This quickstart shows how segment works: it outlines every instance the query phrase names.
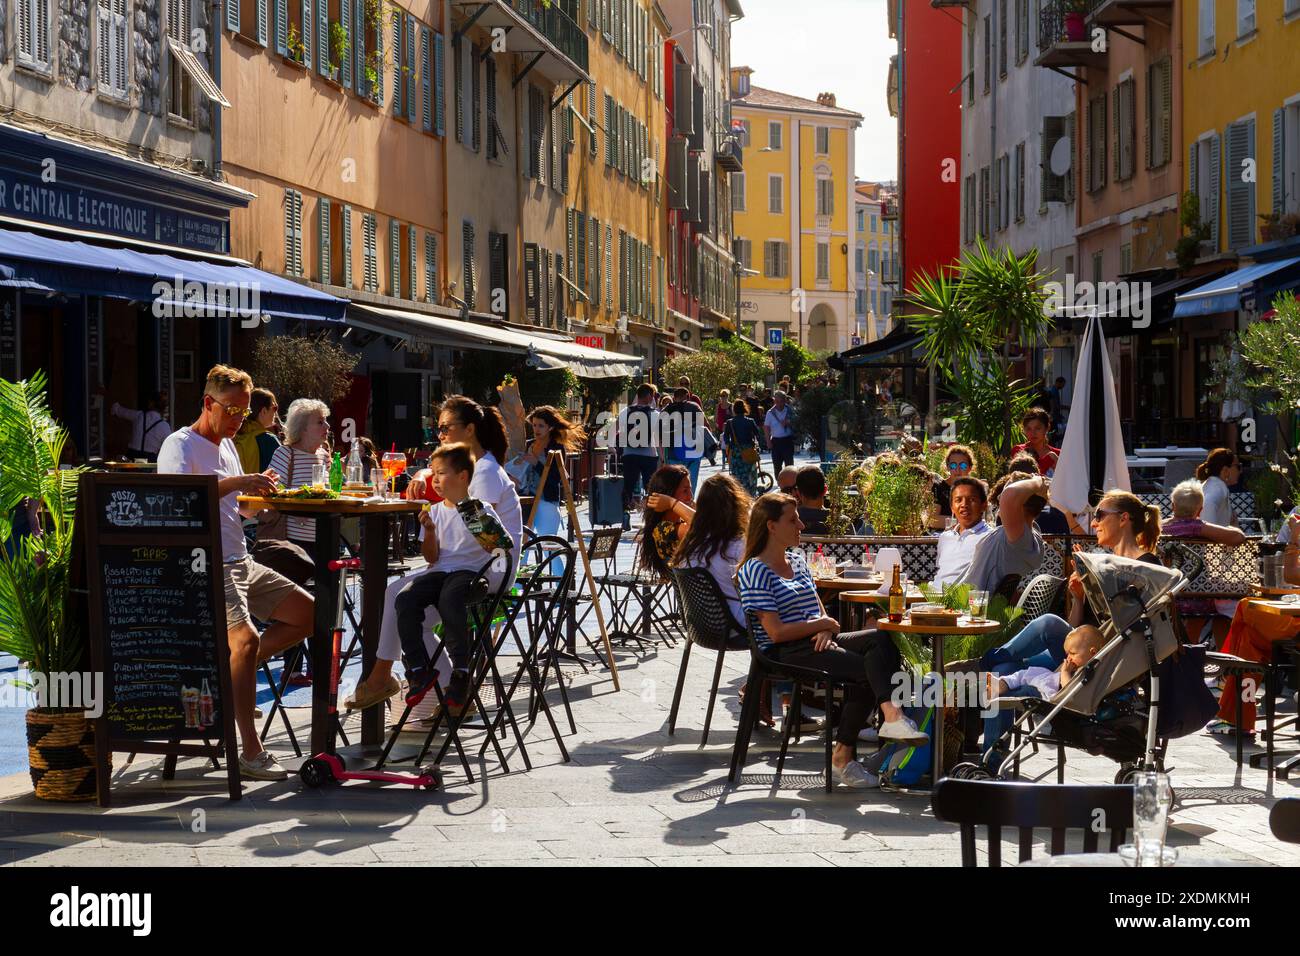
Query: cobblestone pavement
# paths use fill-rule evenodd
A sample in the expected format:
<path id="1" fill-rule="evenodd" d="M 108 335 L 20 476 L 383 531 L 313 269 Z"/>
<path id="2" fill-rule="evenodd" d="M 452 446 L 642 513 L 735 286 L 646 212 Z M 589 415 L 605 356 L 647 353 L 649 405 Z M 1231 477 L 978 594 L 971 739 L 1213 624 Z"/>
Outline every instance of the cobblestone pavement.
<path id="1" fill-rule="evenodd" d="M 565 665 L 576 732 L 569 733 L 557 706 L 571 760 L 565 763 L 543 720 L 525 738 L 534 769 L 525 773 L 518 752 L 506 749 L 512 772 L 504 773 L 492 757 L 474 766 L 476 783 L 469 783 L 454 758 L 445 763 L 445 786 L 432 792 L 360 783 L 309 790 L 295 777 L 284 783 L 249 782 L 240 801 L 225 799 L 224 778 L 197 760 L 182 761 L 176 781 L 162 782 L 160 760 L 116 754 L 113 809 L 36 801 L 26 772 L 0 777 L 0 865 L 508 865 L 572 865 L 594 860 L 616 865 L 956 865 L 961 861 L 957 828 L 934 819 L 925 793 L 823 791 L 820 744 L 810 739 L 795 747 L 782 780 L 775 780 L 776 733 L 757 734 L 740 785 L 731 788 L 726 779 L 747 655 L 727 654 L 708 747 L 699 744 L 714 655 L 698 651 L 692 655 L 676 735 L 667 735 L 667 719 L 683 643 L 615 650 L 622 686 L 616 692 L 607 670 Z M 1263 770 L 1235 770 L 1231 741 L 1200 734 L 1173 742 L 1168 760 L 1177 797 L 1168 838 L 1185 860 L 1300 865 L 1300 849 L 1278 843 L 1268 831 L 1268 809 L 1277 799 L 1300 793 L 1292 781 L 1269 782 Z M 1110 783 L 1118 766 L 1107 759 L 1069 753 L 1068 782 Z M 286 763 L 292 755 L 283 732 L 267 742 Z M 1026 773 L 1043 773 L 1051 765 L 1042 756 L 1026 765 Z M 290 708 L 295 727 L 307 727 L 307 708 Z M 630 545 L 620 545 L 620 569 L 629 566 Z M 290 703 L 309 703 L 309 690 L 290 694 Z M 1008 842 L 1002 859 L 1016 859 Z M 358 720 L 345 724 L 351 737 Z"/>

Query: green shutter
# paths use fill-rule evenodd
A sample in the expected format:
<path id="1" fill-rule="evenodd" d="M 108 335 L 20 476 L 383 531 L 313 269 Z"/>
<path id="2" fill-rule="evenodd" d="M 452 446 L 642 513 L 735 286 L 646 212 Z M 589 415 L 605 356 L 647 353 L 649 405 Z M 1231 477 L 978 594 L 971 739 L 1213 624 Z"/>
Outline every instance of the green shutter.
<path id="1" fill-rule="evenodd" d="M 275 45 L 277 52 L 283 55 L 287 55 L 288 13 L 288 0 L 275 0 Z"/>
<path id="2" fill-rule="evenodd" d="M 257 0 L 256 10 L 257 20 L 256 28 L 257 32 L 257 39 L 263 46 L 267 46 L 268 34 L 268 0 Z"/>
<path id="3" fill-rule="evenodd" d="M 302 64 L 310 68 L 312 61 L 312 54 L 313 46 L 312 42 L 314 13 L 312 4 L 312 0 L 302 0 L 301 8 L 302 40 L 303 53 Z"/>
<path id="4" fill-rule="evenodd" d="M 430 233 L 426 233 L 425 238 L 426 302 L 436 303 L 438 299 L 438 287 L 437 237 Z"/>
<path id="5" fill-rule="evenodd" d="M 395 297 L 401 298 L 401 274 L 400 239 L 400 226 L 397 220 L 391 218 L 389 234 L 390 254 L 390 275 L 389 294 Z"/>
<path id="6" fill-rule="evenodd" d="M 329 76 L 331 72 L 330 60 L 331 56 L 331 49 L 329 19 L 329 0 L 317 0 L 318 37 L 316 62 L 318 71 L 321 75 Z"/>
<path id="7" fill-rule="evenodd" d="M 408 225 L 408 278 L 409 298 L 414 301 L 419 299 L 418 287 L 418 257 L 416 237 L 417 233 L 415 225 Z"/>
<path id="8" fill-rule="evenodd" d="M 353 68 L 355 40 L 351 12 L 351 0 L 340 0 L 340 25 L 345 36 L 345 45 L 342 55 L 340 67 L 340 81 L 345 88 L 351 89 L 353 85 Z"/>
<path id="9" fill-rule="evenodd" d="M 441 33 L 435 33 L 434 38 L 434 131 L 439 136 L 445 136 L 445 57 L 444 38 Z"/>
<path id="10" fill-rule="evenodd" d="M 421 26 L 420 39 L 422 127 L 424 131 L 431 132 L 433 128 L 431 59 L 430 42 L 430 32 L 427 27 Z"/>
<path id="11" fill-rule="evenodd" d="M 406 113 L 408 122 L 415 125 L 417 116 L 416 107 L 416 91 L 417 75 L 416 52 L 416 20 L 408 14 L 406 18 L 406 42 L 403 60 L 406 68 Z"/>
<path id="12" fill-rule="evenodd" d="M 352 207 L 345 203 L 341 208 L 342 243 L 343 274 L 342 279 L 344 287 L 351 288 L 353 279 L 352 264 Z"/>
<path id="13" fill-rule="evenodd" d="M 382 107 L 385 97 L 384 56 L 384 31 L 381 17 L 375 23 L 375 66 L 374 71 L 375 75 L 374 102 Z"/>
<path id="14" fill-rule="evenodd" d="M 318 259 L 319 281 L 325 284 L 331 284 L 330 255 L 330 204 L 328 199 L 321 197 L 318 201 Z"/>
<path id="15" fill-rule="evenodd" d="M 393 88 L 392 107 L 393 115 L 400 117 L 404 114 L 403 101 L 404 84 L 403 79 L 403 13 L 399 10 L 394 9 L 392 13 L 392 31 L 391 35 L 393 42 L 392 54 L 393 58 Z"/>

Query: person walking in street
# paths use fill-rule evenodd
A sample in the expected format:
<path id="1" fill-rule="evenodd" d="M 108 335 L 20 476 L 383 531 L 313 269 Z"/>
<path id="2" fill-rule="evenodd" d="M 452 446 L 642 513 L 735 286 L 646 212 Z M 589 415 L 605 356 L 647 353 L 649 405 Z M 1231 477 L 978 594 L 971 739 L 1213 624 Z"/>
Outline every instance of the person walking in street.
<path id="1" fill-rule="evenodd" d="M 788 404 L 788 396 L 783 390 L 777 390 L 773 396 L 773 404 L 764 419 L 764 428 L 771 454 L 774 473 L 778 474 L 782 468 L 793 464 L 794 450 L 794 439 L 792 410 Z"/>
<path id="2" fill-rule="evenodd" d="M 758 495 L 758 476 L 761 460 L 760 437 L 762 433 L 756 421 L 750 416 L 748 407 L 744 399 L 737 399 L 732 406 L 732 416 L 727 422 L 724 433 L 724 444 L 727 450 L 727 460 L 731 472 L 752 498 Z"/>
<path id="3" fill-rule="evenodd" d="M 680 386 L 674 391 L 673 400 L 662 413 L 666 428 L 665 460 L 669 463 L 685 465 L 690 475 L 693 486 L 698 482 L 701 459 L 704 454 L 706 421 L 702 407 L 690 397 L 688 389 L 684 386 Z"/>
<path id="4" fill-rule="evenodd" d="M 614 432 L 610 437 L 610 444 L 619 449 L 623 464 L 624 489 L 623 500 L 624 512 L 631 510 L 631 505 L 639 490 L 647 487 L 660 462 L 660 454 L 658 437 L 659 421 L 655 386 L 645 382 L 637 390 L 634 403 L 621 411 L 614 425 Z"/>

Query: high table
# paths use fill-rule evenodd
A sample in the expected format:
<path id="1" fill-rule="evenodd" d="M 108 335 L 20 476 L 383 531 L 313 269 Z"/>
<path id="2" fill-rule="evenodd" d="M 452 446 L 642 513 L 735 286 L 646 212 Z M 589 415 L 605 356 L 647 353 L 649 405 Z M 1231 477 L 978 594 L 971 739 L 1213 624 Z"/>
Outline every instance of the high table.
<path id="1" fill-rule="evenodd" d="M 329 680 L 333 630 L 338 612 L 338 572 L 329 571 L 329 562 L 339 557 L 341 518 L 357 516 L 362 523 L 362 613 L 361 618 L 362 678 L 368 676 L 376 658 L 383 605 L 383 595 L 387 585 L 389 522 L 392 517 L 419 511 L 425 503 L 420 501 L 344 498 L 332 499 L 304 499 L 239 496 L 238 501 L 244 509 L 271 509 L 289 516 L 315 519 L 315 542 L 311 553 L 314 563 L 314 624 L 309 647 L 313 671 L 310 755 L 333 751 L 334 724 L 329 715 Z M 383 739 L 383 704 L 376 704 L 362 712 L 362 745 L 379 745 Z"/>
<path id="2" fill-rule="evenodd" d="M 944 640 L 947 635 L 984 635 L 996 632 L 1003 626 L 1000 622 L 990 620 L 972 621 L 966 616 L 958 617 L 955 623 L 947 625 L 919 624 L 911 622 L 911 614 L 906 614 L 901 622 L 891 622 L 887 618 L 879 620 L 876 626 L 880 631 L 914 634 L 930 637 L 932 646 L 932 671 L 938 674 L 942 685 L 944 678 Z M 942 775 L 944 718 L 945 705 L 935 706 L 935 718 L 931 734 L 932 760 L 932 771 L 931 786 L 936 785 Z M 946 700 L 946 687 L 943 695 Z"/>

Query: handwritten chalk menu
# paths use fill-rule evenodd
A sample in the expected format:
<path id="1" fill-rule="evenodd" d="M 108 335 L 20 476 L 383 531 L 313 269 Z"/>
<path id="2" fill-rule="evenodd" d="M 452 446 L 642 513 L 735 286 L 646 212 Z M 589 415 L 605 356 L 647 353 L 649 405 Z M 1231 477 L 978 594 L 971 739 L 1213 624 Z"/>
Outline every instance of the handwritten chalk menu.
<path id="1" fill-rule="evenodd" d="M 105 688 L 106 710 L 115 738 L 170 736 L 186 739 L 213 735 L 222 702 L 214 631 L 214 610 L 210 598 L 211 572 L 201 551 L 186 545 L 100 545 L 97 559 L 102 579 L 102 607 L 106 656 Z"/>
<path id="2" fill-rule="evenodd" d="M 92 667 L 103 675 L 105 707 L 96 725 L 100 804 L 108 805 L 108 753 L 116 750 L 167 755 L 163 777 L 174 774 L 178 756 L 226 757 L 232 799 L 239 795 L 234 723 L 230 705 L 229 656 L 216 480 L 215 476 L 88 474 L 82 480 L 78 509 L 85 527 Z"/>

